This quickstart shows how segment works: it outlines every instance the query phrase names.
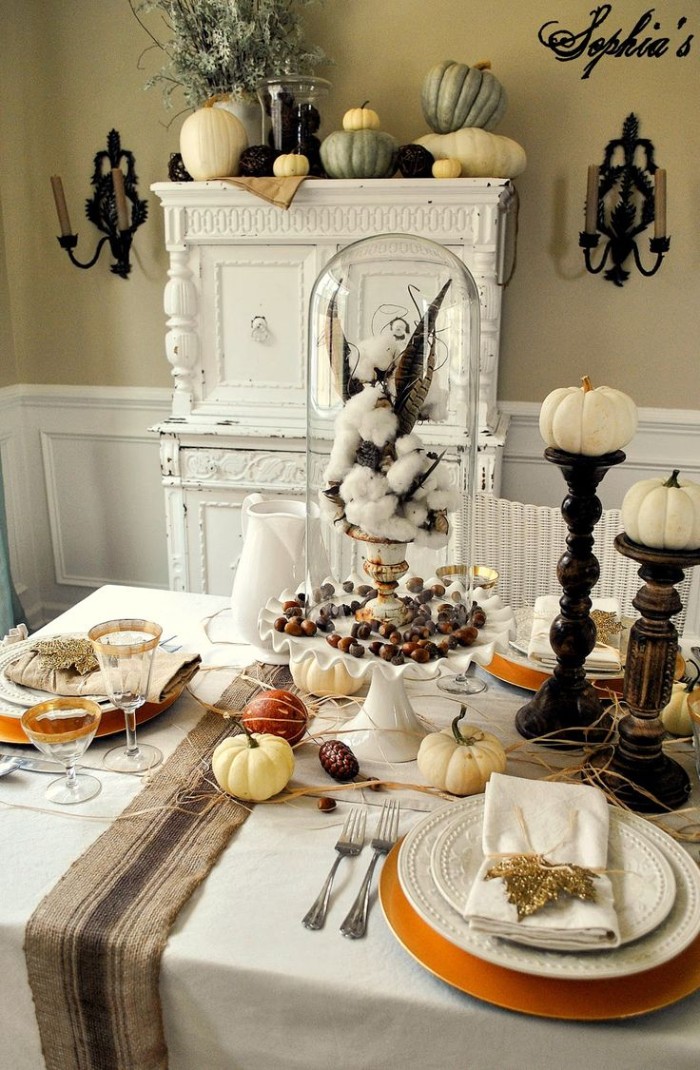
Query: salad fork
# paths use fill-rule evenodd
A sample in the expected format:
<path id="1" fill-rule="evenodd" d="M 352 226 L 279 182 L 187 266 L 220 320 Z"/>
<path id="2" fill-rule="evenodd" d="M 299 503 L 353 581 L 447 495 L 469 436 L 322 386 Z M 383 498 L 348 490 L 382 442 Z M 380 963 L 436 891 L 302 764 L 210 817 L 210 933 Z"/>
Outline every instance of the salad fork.
<path id="1" fill-rule="evenodd" d="M 317 930 L 323 927 L 327 912 L 332 887 L 336 871 L 342 858 L 348 856 L 355 856 L 359 854 L 364 844 L 365 821 L 366 817 L 365 811 L 356 808 L 349 811 L 339 838 L 334 848 L 338 854 L 322 888 L 315 902 L 302 920 L 303 925 L 308 929 Z"/>
<path id="2" fill-rule="evenodd" d="M 339 930 L 343 935 L 352 938 L 362 937 L 366 932 L 371 882 L 375 866 L 380 856 L 388 853 L 394 845 L 398 837 L 399 821 L 399 801 L 390 799 L 385 802 L 381 812 L 375 836 L 371 841 L 374 854 L 355 901 Z"/>

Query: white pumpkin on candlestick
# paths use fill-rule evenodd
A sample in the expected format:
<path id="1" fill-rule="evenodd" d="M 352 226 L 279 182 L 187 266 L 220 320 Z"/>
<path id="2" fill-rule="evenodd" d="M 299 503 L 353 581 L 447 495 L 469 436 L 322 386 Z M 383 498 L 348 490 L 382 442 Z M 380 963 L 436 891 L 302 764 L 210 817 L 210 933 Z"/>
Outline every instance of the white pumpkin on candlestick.
<path id="1" fill-rule="evenodd" d="M 588 376 L 584 376 L 580 387 L 555 388 L 545 399 L 540 410 L 539 425 L 540 432 L 547 446 L 573 454 L 588 456 L 601 456 L 622 449 L 633 437 L 637 428 L 637 409 L 631 398 L 621 391 L 605 386 L 594 388 Z"/>
<path id="2" fill-rule="evenodd" d="M 668 480 L 657 477 L 643 480 L 633 485 L 627 492 L 622 503 L 621 514 L 624 530 L 630 540 L 651 548 L 675 551 L 692 551 L 700 549 L 700 485 L 686 480 L 679 479 L 679 470 L 675 469 Z"/>

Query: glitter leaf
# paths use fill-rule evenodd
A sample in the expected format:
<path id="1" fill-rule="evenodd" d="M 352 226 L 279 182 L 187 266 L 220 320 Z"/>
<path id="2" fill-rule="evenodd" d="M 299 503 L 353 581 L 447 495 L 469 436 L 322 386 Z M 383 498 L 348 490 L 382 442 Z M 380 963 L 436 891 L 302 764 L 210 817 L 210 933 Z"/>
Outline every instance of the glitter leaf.
<path id="1" fill-rule="evenodd" d="M 595 901 L 596 894 L 593 882 L 598 876 L 592 871 L 571 863 L 549 863 L 543 855 L 523 854 L 507 857 L 488 870 L 485 875 L 485 879 L 503 878 L 507 899 L 516 907 L 519 921 L 537 912 L 549 903 L 557 900 L 562 896 L 574 897 L 583 900 Z"/>
<path id="2" fill-rule="evenodd" d="M 73 637 L 66 637 L 40 641 L 33 649 L 39 654 L 42 664 L 53 670 L 68 670 L 73 668 L 81 675 L 85 675 L 99 667 L 92 644 L 89 640 Z"/>
<path id="3" fill-rule="evenodd" d="M 605 645 L 609 645 L 612 638 L 621 632 L 623 628 L 622 624 L 614 613 L 601 610 L 593 610 L 590 614 L 591 619 L 594 623 L 596 627 L 596 641 L 601 644 Z"/>

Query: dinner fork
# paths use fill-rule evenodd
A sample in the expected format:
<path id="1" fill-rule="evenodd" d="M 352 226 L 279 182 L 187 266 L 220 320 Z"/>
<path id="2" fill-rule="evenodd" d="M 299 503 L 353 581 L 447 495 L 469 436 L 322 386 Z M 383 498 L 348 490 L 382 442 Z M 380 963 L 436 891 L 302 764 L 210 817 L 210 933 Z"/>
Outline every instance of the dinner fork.
<path id="1" fill-rule="evenodd" d="M 341 926 L 340 930 L 343 935 L 352 938 L 362 937 L 366 933 L 371 882 L 375 866 L 380 856 L 387 854 L 394 845 L 398 837 L 399 819 L 399 801 L 390 799 L 385 802 L 381 812 L 375 836 L 371 841 L 374 854 L 355 901 Z"/>
<path id="2" fill-rule="evenodd" d="M 364 811 L 356 808 L 349 811 L 339 838 L 335 846 L 338 855 L 315 902 L 302 920 L 303 925 L 309 929 L 317 930 L 323 927 L 327 912 L 332 887 L 336 871 L 340 862 L 343 857 L 359 855 L 364 843 L 365 822 L 366 816 Z"/>

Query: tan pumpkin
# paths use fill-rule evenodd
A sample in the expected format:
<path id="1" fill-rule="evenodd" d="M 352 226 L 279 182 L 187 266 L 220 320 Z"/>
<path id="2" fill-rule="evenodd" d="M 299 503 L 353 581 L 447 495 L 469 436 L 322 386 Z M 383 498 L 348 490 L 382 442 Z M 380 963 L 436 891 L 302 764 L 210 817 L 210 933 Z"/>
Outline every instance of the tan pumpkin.
<path id="1" fill-rule="evenodd" d="M 506 767 L 506 753 L 499 739 L 491 733 L 468 724 L 459 725 L 466 712 L 467 707 L 463 705 L 458 716 L 453 720 L 450 728 L 427 735 L 422 739 L 417 756 L 418 769 L 431 786 L 458 796 L 467 796 L 483 792 L 492 772 L 504 772 Z"/>
<path id="2" fill-rule="evenodd" d="M 432 174 L 435 179 L 453 179 L 461 176 L 462 170 L 460 161 L 456 159 L 447 157 L 442 159 L 435 160 L 432 166 Z"/>
<path id="3" fill-rule="evenodd" d="M 291 778 L 295 765 L 294 753 L 289 743 L 279 736 L 268 734 L 252 734 L 245 731 L 227 738 L 217 745 L 212 755 L 212 770 L 219 786 L 227 793 L 242 800 L 258 802 L 264 801 L 283 790 Z"/>
<path id="4" fill-rule="evenodd" d="M 547 445 L 569 453 L 587 456 L 600 456 L 622 449 L 634 436 L 637 426 L 637 409 L 631 398 L 621 391 L 605 386 L 594 388 L 588 376 L 583 376 L 580 387 L 557 388 L 546 397 L 540 410 L 539 427 L 543 439 Z"/>
<path id="5" fill-rule="evenodd" d="M 515 178 L 525 170 L 527 162 L 525 151 L 517 142 L 504 136 L 491 133 L 477 127 L 467 127 L 447 134 L 431 133 L 416 139 L 416 143 L 424 147 L 437 159 L 454 158 L 461 162 L 463 177 L 490 177 Z"/>
<path id="6" fill-rule="evenodd" d="M 309 174 L 310 164 L 307 156 L 301 153 L 290 153 L 288 154 L 281 154 L 275 158 L 273 165 L 273 174 L 277 177 L 302 177 Z"/>
<path id="7" fill-rule="evenodd" d="M 321 696 L 334 695 L 345 695 L 349 696 L 354 694 L 363 686 L 363 678 L 352 677 L 340 661 L 325 669 L 320 666 L 314 657 L 290 662 L 290 669 L 295 685 L 308 693 Z"/>
<path id="8" fill-rule="evenodd" d="M 692 551 L 700 549 L 700 485 L 678 478 L 679 470 L 675 469 L 668 480 L 657 477 L 640 481 L 630 488 L 623 499 L 621 510 L 622 523 L 626 534 L 632 541 L 652 548 L 679 551 Z"/>
<path id="9" fill-rule="evenodd" d="M 347 131 L 352 131 L 366 129 L 372 129 L 377 130 L 381 129 L 380 120 L 376 111 L 367 107 L 368 101 L 366 101 L 358 108 L 350 109 L 344 113 L 342 123 L 343 129 Z"/>
<path id="10" fill-rule="evenodd" d="M 247 134 L 243 125 L 231 112 L 214 106 L 213 99 L 189 116 L 184 122 L 180 132 L 180 150 L 185 168 L 195 181 L 206 181 L 211 179 L 238 175 L 240 155 L 248 146 Z"/>

